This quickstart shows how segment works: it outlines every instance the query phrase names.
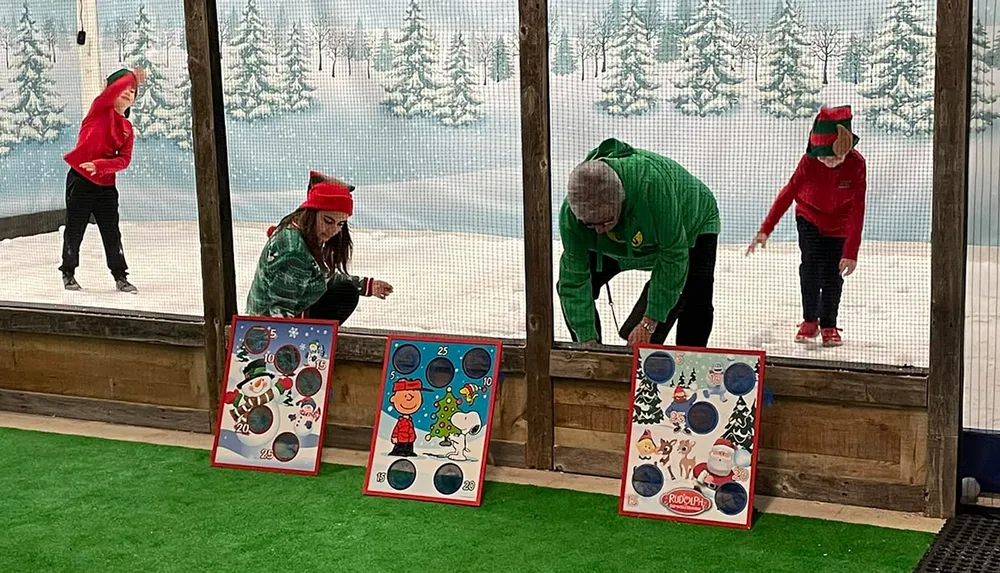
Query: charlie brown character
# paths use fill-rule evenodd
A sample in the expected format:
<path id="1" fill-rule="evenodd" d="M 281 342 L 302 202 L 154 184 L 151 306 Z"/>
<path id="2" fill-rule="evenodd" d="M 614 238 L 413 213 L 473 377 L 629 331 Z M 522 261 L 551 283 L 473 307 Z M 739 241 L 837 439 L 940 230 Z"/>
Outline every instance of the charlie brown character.
<path id="1" fill-rule="evenodd" d="M 399 414 L 396 424 L 391 435 L 391 441 L 394 446 L 388 456 L 416 457 L 413 449 L 416 436 L 414 425 L 411 415 L 419 411 L 423 403 L 423 396 L 420 392 L 428 392 L 432 390 L 423 387 L 421 381 L 417 379 L 400 379 L 393 384 L 392 393 L 389 400 Z"/>

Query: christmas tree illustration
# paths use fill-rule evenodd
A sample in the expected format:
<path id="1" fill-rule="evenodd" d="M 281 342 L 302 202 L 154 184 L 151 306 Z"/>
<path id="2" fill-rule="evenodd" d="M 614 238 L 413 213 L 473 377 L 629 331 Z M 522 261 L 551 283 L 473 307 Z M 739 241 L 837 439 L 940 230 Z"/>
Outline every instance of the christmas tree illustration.
<path id="1" fill-rule="evenodd" d="M 633 413 L 633 423 L 651 425 L 661 423 L 664 417 L 658 386 L 647 379 L 640 365 L 636 377 L 637 382 Z"/>
<path id="2" fill-rule="evenodd" d="M 741 447 L 751 453 L 753 452 L 754 413 L 748 406 L 743 397 L 744 396 L 740 396 L 726 426 L 723 438 L 730 440 L 737 447 Z"/>
<path id="3" fill-rule="evenodd" d="M 432 415 L 433 423 L 429 432 L 425 435 L 425 440 L 428 441 L 435 437 L 443 438 L 441 445 L 446 446 L 451 444 L 448 436 L 461 434 L 451 422 L 452 416 L 459 411 L 456 398 L 454 396 L 450 387 L 448 387 L 444 396 L 435 401 L 433 405 L 437 408 L 437 412 Z"/>

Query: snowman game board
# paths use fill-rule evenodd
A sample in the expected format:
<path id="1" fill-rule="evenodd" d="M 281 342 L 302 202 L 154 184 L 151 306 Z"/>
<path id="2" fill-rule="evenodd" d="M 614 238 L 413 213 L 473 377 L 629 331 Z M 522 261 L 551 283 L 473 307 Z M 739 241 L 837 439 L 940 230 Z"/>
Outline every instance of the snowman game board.
<path id="1" fill-rule="evenodd" d="M 500 340 L 390 335 L 387 340 L 381 388 L 381 401 L 375 422 L 365 479 L 364 494 L 476 506 L 480 503 L 502 348 Z"/>
<path id="2" fill-rule="evenodd" d="M 318 474 L 327 411 L 330 383 L 339 324 L 335 321 L 235 316 L 233 320 L 217 426 L 211 461 L 212 467 L 226 467 L 311 475 Z"/>
<path id="3" fill-rule="evenodd" d="M 747 529 L 752 525 L 754 489 L 765 356 L 763 352 L 638 345 L 634 352 L 631 390 L 632 400 L 619 505 L 619 514 Z"/>

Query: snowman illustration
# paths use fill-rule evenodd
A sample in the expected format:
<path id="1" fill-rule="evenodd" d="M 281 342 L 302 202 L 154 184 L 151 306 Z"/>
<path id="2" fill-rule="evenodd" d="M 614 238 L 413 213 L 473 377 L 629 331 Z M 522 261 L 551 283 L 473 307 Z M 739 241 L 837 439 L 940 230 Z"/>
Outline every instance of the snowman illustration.
<path id="1" fill-rule="evenodd" d="M 293 430 L 296 435 L 303 437 L 313 432 L 314 428 L 319 427 L 321 412 L 315 401 L 310 397 L 303 397 L 295 403 L 299 408 L 297 412 L 288 415 L 289 420 L 293 423 Z"/>
<path id="2" fill-rule="evenodd" d="M 705 386 L 703 393 L 704 398 L 707 399 L 712 395 L 718 395 L 722 403 L 728 401 L 725 395 L 726 389 L 723 383 L 723 369 L 721 363 L 716 363 L 708 374 L 708 382 Z"/>
<path id="3" fill-rule="evenodd" d="M 291 379 L 285 378 L 275 381 L 275 375 L 267 371 L 266 362 L 262 359 L 257 359 L 248 363 L 243 370 L 244 379 L 236 385 L 236 391 L 229 392 L 225 397 L 225 402 L 231 405 L 230 413 L 235 423 L 237 440 L 248 446 L 258 446 L 271 442 L 279 430 L 280 399 L 292 386 Z"/>
<path id="4" fill-rule="evenodd" d="M 325 348 L 317 339 L 309 342 L 307 349 L 307 355 L 306 360 L 309 365 L 317 368 L 319 363 L 325 356 Z"/>

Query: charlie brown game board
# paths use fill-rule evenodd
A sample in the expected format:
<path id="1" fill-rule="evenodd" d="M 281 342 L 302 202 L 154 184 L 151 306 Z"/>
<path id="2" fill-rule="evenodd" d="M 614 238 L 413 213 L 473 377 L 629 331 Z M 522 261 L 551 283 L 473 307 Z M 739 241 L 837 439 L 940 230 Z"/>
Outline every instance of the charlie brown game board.
<path id="1" fill-rule="evenodd" d="M 333 369 L 338 323 L 334 321 L 250 317 L 236 316 L 233 321 L 211 464 L 217 466 L 314 475 L 318 473 L 328 402 L 330 378 Z"/>
<path id="2" fill-rule="evenodd" d="M 749 529 L 751 525 L 759 423 L 765 356 L 763 352 L 702 349 L 641 345 L 635 349 L 632 373 L 632 400 L 619 507 L 621 514 Z"/>
<path id="3" fill-rule="evenodd" d="M 404 336 L 388 336 L 384 362 L 380 408 L 377 414 L 363 490 L 365 494 L 478 506 L 481 502 L 482 487 L 503 343 L 499 340 Z"/>

